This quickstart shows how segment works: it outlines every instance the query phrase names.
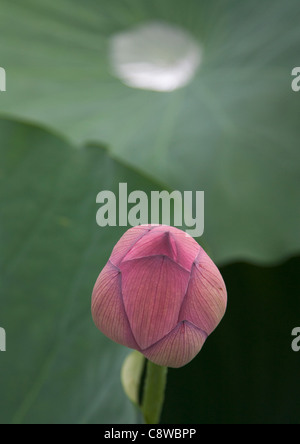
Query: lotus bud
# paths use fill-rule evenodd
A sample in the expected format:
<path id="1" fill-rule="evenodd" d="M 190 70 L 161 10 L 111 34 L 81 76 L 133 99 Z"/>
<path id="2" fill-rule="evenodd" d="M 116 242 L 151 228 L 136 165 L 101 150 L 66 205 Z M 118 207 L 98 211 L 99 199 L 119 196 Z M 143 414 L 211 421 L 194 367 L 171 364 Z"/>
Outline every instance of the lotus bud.
<path id="1" fill-rule="evenodd" d="M 161 225 L 141 225 L 128 230 L 115 246 L 108 262 L 100 274 L 93 290 L 92 303 L 92 311 L 93 319 L 98 329 L 115 342 L 139 351 L 148 359 L 158 365 L 176 368 L 186 365 L 198 354 L 207 338 L 217 326 L 225 314 L 227 301 L 226 287 L 218 269 L 205 252 L 191 236 L 177 228 Z"/>

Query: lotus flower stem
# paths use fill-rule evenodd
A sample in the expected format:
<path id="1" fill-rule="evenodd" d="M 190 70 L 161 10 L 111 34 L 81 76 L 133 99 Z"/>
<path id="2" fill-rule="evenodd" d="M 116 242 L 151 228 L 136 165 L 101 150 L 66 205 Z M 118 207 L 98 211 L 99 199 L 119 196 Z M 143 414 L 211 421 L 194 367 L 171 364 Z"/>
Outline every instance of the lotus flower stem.
<path id="1" fill-rule="evenodd" d="M 168 367 L 157 365 L 148 360 L 147 367 L 147 371 L 146 375 L 143 399 L 142 406 L 142 410 L 144 418 L 146 424 L 159 424 L 164 401 L 167 378 Z"/>

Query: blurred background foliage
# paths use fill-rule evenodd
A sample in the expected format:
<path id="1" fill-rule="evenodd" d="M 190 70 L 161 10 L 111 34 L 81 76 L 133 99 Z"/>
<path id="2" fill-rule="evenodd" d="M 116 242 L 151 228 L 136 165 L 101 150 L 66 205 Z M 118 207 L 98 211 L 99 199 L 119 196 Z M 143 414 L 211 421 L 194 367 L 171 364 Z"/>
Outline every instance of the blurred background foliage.
<path id="1" fill-rule="evenodd" d="M 234 263 L 221 268 L 229 293 L 228 311 L 222 323 L 208 340 L 198 357 L 189 365 L 177 371 L 169 369 L 166 407 L 164 411 L 163 422 L 210 423 L 227 423 L 298 424 L 300 411 L 299 354 L 292 351 L 291 343 L 294 338 L 290 335 L 293 328 L 299 325 L 300 301 L 299 295 L 300 289 L 299 274 L 300 258 L 296 257 L 274 267 L 260 267 L 244 263 Z"/>
<path id="2" fill-rule="evenodd" d="M 299 197 L 300 169 L 299 136 L 299 96 L 291 90 L 291 70 L 299 65 L 300 9 L 298 0 L 252 0 L 188 0 L 184 2 L 171 0 L 72 0 L 1 0 L 0 31 L 0 65 L 7 71 L 7 92 L 0 94 L 0 184 L 0 216 L 1 268 L 0 325 L 7 331 L 7 352 L 0 354 L 0 423 L 135 423 L 136 413 L 123 393 L 120 384 L 120 366 L 128 351 L 103 337 L 93 326 L 90 313 L 90 297 L 94 283 L 124 228 L 99 228 L 96 224 L 96 195 L 107 188 L 117 194 L 119 182 L 128 182 L 129 190 L 205 190 L 205 235 L 200 239 L 221 269 L 228 289 L 229 303 L 227 316 L 197 358 L 186 368 L 170 372 L 163 422 L 191 423 L 206 422 L 299 422 L 299 356 L 291 350 L 291 330 L 299 324 Z M 151 20 L 165 21 L 186 28 L 204 49 L 203 63 L 193 81 L 183 89 L 168 94 L 128 88 L 112 75 L 108 54 L 109 40 L 114 33 Z"/>

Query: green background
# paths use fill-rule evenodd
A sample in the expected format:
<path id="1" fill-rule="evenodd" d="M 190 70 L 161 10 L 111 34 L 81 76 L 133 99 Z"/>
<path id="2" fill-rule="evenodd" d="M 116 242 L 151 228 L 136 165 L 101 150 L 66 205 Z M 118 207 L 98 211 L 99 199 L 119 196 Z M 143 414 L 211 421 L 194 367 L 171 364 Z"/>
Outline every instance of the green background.
<path id="1" fill-rule="evenodd" d="M 299 355 L 291 350 L 291 330 L 300 325 L 299 288 L 300 215 L 299 204 L 300 162 L 299 95 L 291 90 L 291 70 L 299 65 L 300 9 L 298 1 L 176 0 L 89 0 L 84 3 L 78 0 L 1 0 L 0 31 L 0 66 L 6 68 L 7 92 L 0 94 L 0 325 L 7 332 L 7 352 L 0 354 L 0 423 L 135 423 L 137 415 L 121 388 L 120 369 L 128 350 L 109 341 L 93 325 L 90 313 L 91 292 L 97 277 L 125 228 L 99 228 L 96 224 L 96 196 L 102 189 L 117 192 L 119 182 L 127 182 L 130 190 L 200 190 L 205 192 L 205 234 L 199 241 L 219 266 L 226 282 L 229 298 L 228 311 L 221 324 L 192 363 L 182 369 L 170 370 L 166 401 L 162 421 L 166 423 L 266 423 L 298 423 L 300 415 Z M 186 28 L 204 49 L 203 63 L 194 80 L 186 87 L 172 93 L 159 93 L 128 88 L 111 75 L 108 56 L 109 39 L 115 33 L 150 20 L 164 21 Z"/>

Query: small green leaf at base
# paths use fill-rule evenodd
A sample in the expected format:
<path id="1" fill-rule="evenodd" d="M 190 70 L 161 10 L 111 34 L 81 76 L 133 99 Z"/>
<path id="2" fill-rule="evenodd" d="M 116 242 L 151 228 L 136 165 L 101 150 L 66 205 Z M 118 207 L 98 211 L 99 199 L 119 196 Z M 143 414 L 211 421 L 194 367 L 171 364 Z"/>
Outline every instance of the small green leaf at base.
<path id="1" fill-rule="evenodd" d="M 141 381 L 144 367 L 145 363 L 145 358 L 142 354 L 137 351 L 134 351 L 128 355 L 124 362 L 121 372 L 121 381 L 125 392 L 129 399 L 137 406 L 139 406 L 139 394 Z"/>

